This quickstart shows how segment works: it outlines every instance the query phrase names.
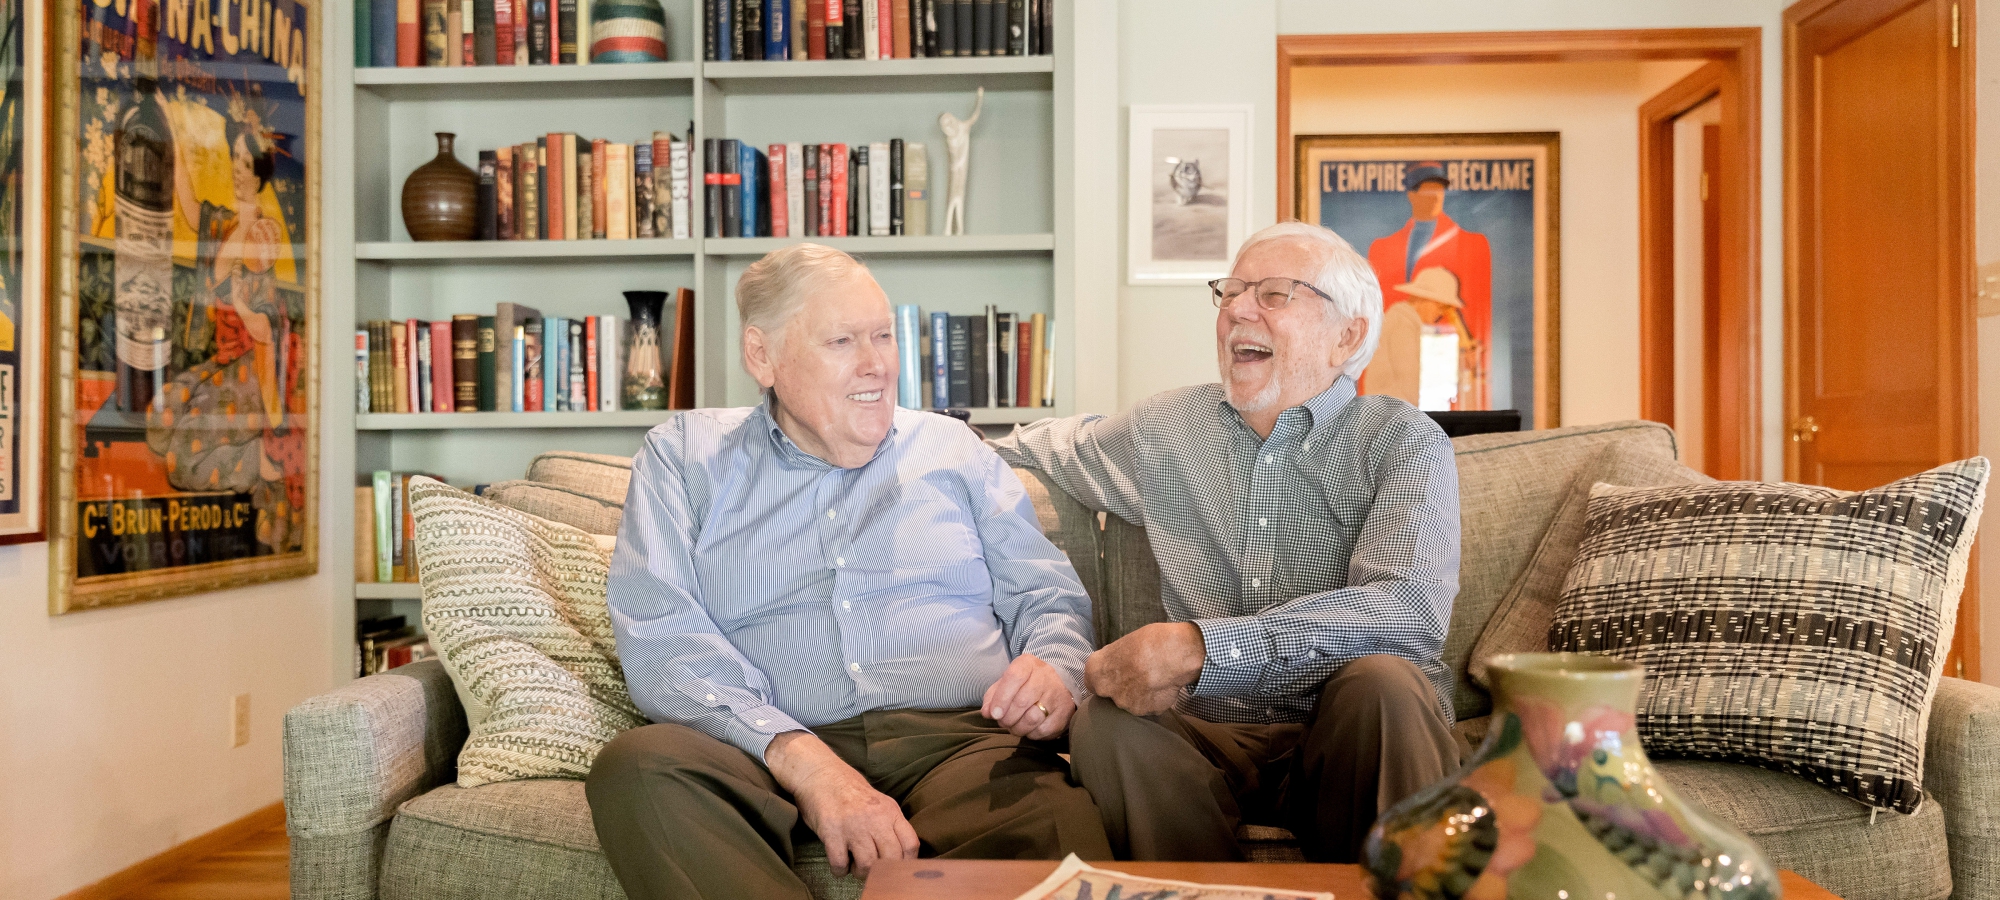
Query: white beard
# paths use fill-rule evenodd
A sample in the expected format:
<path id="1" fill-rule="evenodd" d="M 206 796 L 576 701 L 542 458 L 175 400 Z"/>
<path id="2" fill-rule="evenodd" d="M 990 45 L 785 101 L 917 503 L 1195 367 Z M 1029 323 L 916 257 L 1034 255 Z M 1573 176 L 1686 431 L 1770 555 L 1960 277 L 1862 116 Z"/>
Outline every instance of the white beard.
<path id="1" fill-rule="evenodd" d="M 1278 402 L 1282 392 L 1282 379 L 1276 372 L 1254 396 L 1243 396 L 1243 392 L 1226 373 L 1224 377 L 1225 394 L 1231 405 L 1241 412 L 1257 413 L 1268 409 Z"/>

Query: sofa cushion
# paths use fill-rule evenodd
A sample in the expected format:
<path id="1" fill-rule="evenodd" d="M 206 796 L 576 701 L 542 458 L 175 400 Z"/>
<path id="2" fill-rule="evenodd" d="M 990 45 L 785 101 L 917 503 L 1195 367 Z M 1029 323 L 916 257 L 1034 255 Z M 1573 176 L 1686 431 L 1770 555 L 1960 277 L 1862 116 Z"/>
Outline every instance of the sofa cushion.
<path id="1" fill-rule="evenodd" d="M 1497 654 L 1548 651 L 1549 631 L 1563 584 L 1584 535 L 1585 515 L 1592 487 L 1599 482 L 1622 486 L 1643 487 L 1705 482 L 1714 480 L 1679 464 L 1672 456 L 1659 452 L 1660 448 L 1637 442 L 1607 445 L 1577 471 L 1566 488 L 1555 515 L 1534 552 L 1527 569 L 1520 575 L 1487 622 L 1474 647 L 1467 672 L 1476 684 L 1489 687 L 1485 661 Z"/>
<path id="2" fill-rule="evenodd" d="M 548 897 L 621 899 L 625 896 L 598 844 L 582 781 L 563 779 L 539 779 L 491 784 L 470 788 L 446 785 L 405 803 L 392 825 L 380 879 L 382 900 L 541 900 Z M 818 900 L 856 900 L 862 888 L 859 878 L 833 876 L 820 843 L 800 843 L 793 867 Z"/>
<path id="3" fill-rule="evenodd" d="M 607 501 L 573 488 L 525 479 L 498 482 L 488 485 L 481 496 L 525 513 L 571 526 L 592 534 L 615 535 L 622 521 L 622 502 Z"/>
<path id="4" fill-rule="evenodd" d="M 1606 446 L 1616 443 L 1652 448 L 1669 457 L 1679 458 L 1672 429 L 1658 423 L 1631 421 L 1606 424 L 1464 437 L 1453 440 L 1459 475 L 1461 538 L 1460 586 L 1445 643 L 1443 661 L 1457 675 L 1453 703 L 1458 719 L 1472 718 L 1491 712 L 1490 697 L 1465 676 L 1473 646 L 1501 601 L 1527 567 L 1576 471 Z"/>
<path id="5" fill-rule="evenodd" d="M 424 595 L 424 624 L 455 684 L 466 694 L 469 719 L 483 706 L 491 712 L 473 724 L 459 757 L 458 784 L 468 787 L 491 782 L 540 777 L 585 777 L 604 742 L 646 721 L 629 696 L 618 659 L 606 599 L 610 542 L 568 526 L 540 519 L 420 476 L 412 480 L 410 491 Z"/>
<path id="6" fill-rule="evenodd" d="M 632 469 L 632 457 L 567 451 L 548 451 L 537 456 L 531 461 L 524 479 L 564 488 L 588 497 L 600 500 L 622 509 L 627 493 Z"/>
<path id="7" fill-rule="evenodd" d="M 1942 805 L 1930 802 L 1912 816 L 1887 811 L 1871 818 L 1870 809 L 1803 779 L 1775 771 L 1724 762 L 1687 760 L 1656 760 L 1656 767 L 1682 798 L 1700 805 L 1750 836 L 1775 867 L 1794 870 L 1845 900 L 1942 900 L 1954 893 Z"/>
<path id="8" fill-rule="evenodd" d="M 1103 613 L 1108 608 L 1102 584 L 1099 538 L 1099 517 L 1046 479 L 1038 470 L 1015 467 L 1014 472 L 1021 482 L 1034 507 L 1045 536 L 1068 557 L 1081 584 L 1092 600 L 1097 637 L 1102 642 L 1106 631 Z"/>
<path id="9" fill-rule="evenodd" d="M 1743 482 L 1637 489 L 1593 487 L 1585 538 L 1563 589 L 1550 649 L 1609 654 L 1646 667 L 1637 708 L 1639 730 L 1653 754 L 1724 759 L 1778 768 L 1819 782 L 1868 805 L 1913 813 L 1923 801 L 1922 772 L 1930 700 L 1937 687 L 1964 583 L 1989 469 L 1984 458 L 1944 466 L 1857 494 L 1816 486 Z"/>

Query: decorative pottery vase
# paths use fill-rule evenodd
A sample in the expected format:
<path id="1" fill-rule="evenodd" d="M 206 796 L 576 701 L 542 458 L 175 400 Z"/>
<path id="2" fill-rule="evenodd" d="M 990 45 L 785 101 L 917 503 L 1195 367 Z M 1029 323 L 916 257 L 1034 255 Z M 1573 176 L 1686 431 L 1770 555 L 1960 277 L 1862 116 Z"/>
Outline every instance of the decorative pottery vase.
<path id="1" fill-rule="evenodd" d="M 415 241 L 468 240 L 474 238 L 478 232 L 477 209 L 478 177 L 474 171 L 457 160 L 453 149 L 454 133 L 436 133 L 438 155 L 412 172 L 403 185 L 401 203 L 404 225 Z"/>
<path id="2" fill-rule="evenodd" d="M 668 408 L 668 396 L 660 350 L 662 344 L 660 330 L 662 309 L 667 295 L 664 291 L 635 290 L 624 292 L 630 311 L 630 319 L 623 346 L 625 368 L 622 387 L 622 408 L 628 410 L 663 410 Z"/>
<path id="3" fill-rule="evenodd" d="M 667 59 L 665 39 L 665 16 L 660 0 L 594 0 L 591 5 L 591 28 L 588 51 L 590 62 L 597 63 L 661 62 Z"/>
<path id="4" fill-rule="evenodd" d="M 1369 835 L 1362 856 L 1377 898 L 1496 900 L 1515 898 L 1651 900 L 1722 897 L 1767 900 L 1780 896 L 1776 873 L 1750 839 L 1680 800 L 1647 759 L 1637 735 L 1634 712 L 1643 673 L 1640 666 L 1608 657 L 1574 654 L 1520 654 L 1495 657 L 1491 663 L 1496 708 L 1488 739 L 1455 776 L 1425 789 L 1384 813 Z"/>

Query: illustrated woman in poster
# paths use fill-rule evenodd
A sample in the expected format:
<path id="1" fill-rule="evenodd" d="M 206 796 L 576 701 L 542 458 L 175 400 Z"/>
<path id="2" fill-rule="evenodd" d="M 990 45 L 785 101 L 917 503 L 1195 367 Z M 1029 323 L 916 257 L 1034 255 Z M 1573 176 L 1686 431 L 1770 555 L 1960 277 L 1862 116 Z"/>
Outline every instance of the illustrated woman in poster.
<path id="1" fill-rule="evenodd" d="M 1446 170 L 1441 162 L 1425 161 L 1407 168 L 1404 180 L 1411 209 L 1410 219 L 1397 231 L 1370 243 L 1368 259 L 1385 291 L 1385 305 L 1392 305 L 1408 296 L 1388 286 L 1413 283 L 1417 272 L 1436 266 L 1449 272 L 1458 280 L 1458 294 L 1463 303 L 1463 317 L 1473 340 L 1485 342 L 1490 336 L 1492 266 L 1490 249 L 1486 236 L 1462 226 L 1443 212 L 1448 182 Z"/>

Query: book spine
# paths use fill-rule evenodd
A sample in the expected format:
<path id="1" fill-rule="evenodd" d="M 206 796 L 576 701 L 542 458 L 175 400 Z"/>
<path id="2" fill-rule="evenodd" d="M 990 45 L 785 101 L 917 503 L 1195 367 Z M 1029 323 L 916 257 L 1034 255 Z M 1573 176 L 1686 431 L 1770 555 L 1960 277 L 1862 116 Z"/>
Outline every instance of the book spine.
<path id="1" fill-rule="evenodd" d="M 1046 319 L 1044 314 L 1037 313 L 1032 316 L 1032 332 L 1030 348 L 1031 374 L 1029 392 L 1031 406 L 1042 406 L 1047 405 L 1044 382 L 1046 373 L 1048 340 Z"/>
<path id="2" fill-rule="evenodd" d="M 1000 406 L 998 400 L 1000 389 L 998 384 L 1000 372 L 999 327 L 997 306 L 988 304 L 984 314 L 984 332 L 983 339 L 985 363 L 984 368 L 984 378 L 987 389 L 984 404 L 990 408 Z"/>
<path id="3" fill-rule="evenodd" d="M 927 146 L 922 143 L 910 143 L 905 148 L 904 165 L 905 187 L 904 218 L 904 234 L 915 235 L 928 235 L 928 214 L 930 206 L 930 198 L 928 190 L 928 165 Z"/>
<path id="4" fill-rule="evenodd" d="M 795 142 L 784 145 L 785 163 L 784 175 L 787 231 L 785 237 L 803 237 L 803 217 L 805 206 L 803 192 L 804 164 L 802 160 L 804 144 Z"/>
<path id="5" fill-rule="evenodd" d="M 603 157 L 600 163 L 594 154 L 593 160 L 603 173 L 598 191 L 603 200 L 598 214 L 603 224 L 602 237 L 609 240 L 624 240 L 632 238 L 631 225 L 631 190 L 628 145 L 608 142 L 602 147 Z"/>
<path id="6" fill-rule="evenodd" d="M 671 212 L 674 239 L 687 239 L 692 237 L 692 205 L 690 145 L 688 141 L 676 140 L 671 143 L 669 150 L 671 190 L 672 194 Z"/>
<path id="7" fill-rule="evenodd" d="M 743 171 L 741 146 L 739 141 L 725 138 L 720 141 L 720 157 L 718 165 L 722 174 L 719 201 L 722 207 L 718 215 L 721 227 L 720 235 L 726 237 L 743 236 L 742 225 Z"/>
<path id="8" fill-rule="evenodd" d="M 890 146 L 886 141 L 870 144 L 869 150 L 871 162 L 868 181 L 869 211 L 869 223 L 868 234 L 875 236 L 887 236 L 892 234 L 891 188 L 893 163 L 890 159 Z"/>
<path id="9" fill-rule="evenodd" d="M 833 210 L 832 214 L 833 236 L 847 236 L 849 220 L 849 168 L 848 149 L 846 145 L 837 143 L 830 146 L 832 161 L 831 169 Z"/>
<path id="10" fill-rule="evenodd" d="M 377 67 L 394 67 L 398 65 L 399 38 L 398 33 L 399 0 L 373 0 L 369 3 L 371 38 L 371 65 Z"/>
<path id="11" fill-rule="evenodd" d="M 591 224 L 591 237 L 599 239 L 608 239 L 610 235 L 610 222 L 613 216 L 609 201 L 611 193 L 608 181 L 613 168 L 609 153 L 609 142 L 604 139 L 594 139 L 591 143 L 591 193 L 592 203 Z M 623 213 L 621 209 L 618 214 L 622 218 Z"/>
<path id="12" fill-rule="evenodd" d="M 757 180 L 759 153 L 751 145 L 738 143 L 736 157 L 740 184 L 737 202 L 738 217 L 737 228 L 731 236 L 758 237 L 759 203 Z"/>
<path id="13" fill-rule="evenodd" d="M 903 140 L 899 138 L 889 141 L 888 165 L 889 235 L 905 235 L 905 158 L 906 146 Z"/>
<path id="14" fill-rule="evenodd" d="M 1027 55 L 1027 0 L 1005 0 L 1007 23 L 1005 47 L 1005 55 L 1022 56 Z"/>
<path id="15" fill-rule="evenodd" d="M 413 332 L 416 336 L 415 341 L 414 359 L 418 363 L 412 368 L 416 381 L 415 401 L 412 412 L 435 412 L 433 388 L 431 333 L 428 323 L 418 323 Z"/>
<path id="16" fill-rule="evenodd" d="M 895 19 L 893 7 L 899 4 L 901 0 L 863 0 L 875 4 L 876 8 L 877 34 L 876 54 L 878 59 L 890 59 L 897 58 L 895 36 Z"/>
<path id="17" fill-rule="evenodd" d="M 413 67 L 423 65 L 423 45 L 420 10 L 421 0 L 396 0 L 396 64 L 400 67 Z"/>
<path id="18" fill-rule="evenodd" d="M 520 229 L 525 239 L 538 240 L 543 238 L 543 167 L 540 143 L 523 144 L 523 161 L 521 169 L 523 213 L 520 218 Z"/>
<path id="19" fill-rule="evenodd" d="M 494 24 L 495 44 L 494 65 L 515 65 L 517 41 L 516 43 L 514 0 L 494 0 Z"/>
<path id="20" fill-rule="evenodd" d="M 354 500 L 354 533 L 355 547 L 354 578 L 357 583 L 376 582 L 377 566 L 374 521 L 374 491 L 370 484 L 355 487 Z"/>
<path id="21" fill-rule="evenodd" d="M 766 24 L 764 14 L 765 0 L 742 0 L 744 45 L 742 59 L 760 61 L 765 59 Z"/>
<path id="22" fill-rule="evenodd" d="M 372 411 L 372 403 L 370 389 L 370 338 L 368 330 L 362 329 L 355 332 L 354 355 L 356 382 L 356 414 L 365 414 Z"/>
<path id="23" fill-rule="evenodd" d="M 963 316 L 951 316 L 949 320 L 947 349 L 949 368 L 950 405 L 955 408 L 968 408 L 972 402 L 971 317 Z"/>
<path id="24" fill-rule="evenodd" d="M 372 496 L 374 508 L 375 582 L 391 582 L 396 578 L 393 569 L 394 557 L 392 515 L 393 478 L 391 471 L 381 470 L 372 473 Z"/>
<path id="25" fill-rule="evenodd" d="M 1037 0 L 1041 3 L 1042 14 L 1039 26 L 1041 41 L 1040 54 L 1045 55 L 1053 54 L 1054 17 L 1053 0 Z"/>
<path id="26" fill-rule="evenodd" d="M 456 10 L 459 14 L 455 23 L 454 32 L 458 39 L 459 55 L 456 64 L 463 66 L 475 66 L 479 64 L 477 60 L 476 9 L 476 0 L 464 0 Z"/>
<path id="27" fill-rule="evenodd" d="M 563 240 L 576 240 L 586 236 L 588 220 L 579 216 L 584 209 L 580 190 L 584 186 L 578 166 L 581 159 L 577 145 L 577 134 L 563 133 L 557 138 L 562 150 L 563 226 Z"/>
<path id="28" fill-rule="evenodd" d="M 816 58 L 835 59 L 847 58 L 846 47 L 846 33 L 845 0 L 825 0 L 826 6 L 824 33 L 824 56 Z"/>
<path id="29" fill-rule="evenodd" d="M 1013 407 L 1013 392 L 1016 376 L 1013 366 L 1015 340 L 1014 335 L 1014 315 L 1010 313 L 998 313 L 996 317 L 995 342 L 997 378 L 995 384 L 995 405 L 1002 407 Z"/>
<path id="30" fill-rule="evenodd" d="M 772 144 L 767 148 L 771 188 L 768 204 L 770 212 L 770 224 L 771 237 L 789 237 L 790 221 L 789 217 L 790 209 L 787 146 L 783 144 Z"/>
<path id="31" fill-rule="evenodd" d="M 867 234 L 868 149 L 866 145 L 848 147 L 848 172 L 846 197 L 848 212 L 845 234 L 855 236 Z"/>
<path id="32" fill-rule="evenodd" d="M 561 317 L 544 317 L 541 338 L 541 368 L 540 377 L 542 410 L 552 412 L 562 411 L 567 397 L 567 392 L 563 383 L 568 368 L 561 360 L 567 344 L 567 329 Z"/>
<path id="33" fill-rule="evenodd" d="M 479 410 L 479 391 L 478 316 L 471 314 L 455 314 L 449 323 L 443 323 L 449 336 L 449 370 L 451 381 L 451 412 L 475 412 Z"/>
<path id="34" fill-rule="evenodd" d="M 480 411 L 498 411 L 499 395 L 497 378 L 499 349 L 494 316 L 475 316 L 475 343 L 476 361 L 475 384 L 476 388 L 474 408 Z"/>
<path id="35" fill-rule="evenodd" d="M 924 52 L 925 58 L 939 58 L 942 54 L 940 12 L 947 0 L 919 0 L 919 8 L 921 13 Z"/>
<path id="36" fill-rule="evenodd" d="M 432 412 L 456 412 L 456 381 L 457 365 L 455 357 L 455 336 L 452 322 L 448 320 L 430 322 L 429 327 L 432 388 Z"/>
<path id="37" fill-rule="evenodd" d="M 543 384 L 544 368 L 542 334 L 544 323 L 540 318 L 530 318 L 523 324 L 523 352 L 518 369 L 524 411 L 544 411 L 545 390 Z"/>
<path id="38" fill-rule="evenodd" d="M 478 152 L 478 182 L 476 198 L 476 220 L 478 224 L 477 239 L 490 241 L 498 239 L 498 157 L 496 151 L 482 150 Z"/>
<path id="39" fill-rule="evenodd" d="M 827 46 L 828 0 L 797 0 L 806 7 L 806 31 L 805 38 L 808 60 L 823 60 L 827 58 Z"/>
<path id="40" fill-rule="evenodd" d="M 707 61 L 716 61 L 720 59 L 718 45 L 718 19 L 717 4 L 724 0 L 699 0 L 701 7 L 701 21 L 703 41 L 703 59 Z"/>
<path id="41" fill-rule="evenodd" d="M 404 581 L 414 582 L 419 580 L 419 566 L 414 550 L 415 529 L 414 524 L 414 513 L 409 501 L 408 487 L 411 475 L 399 472 L 396 476 L 396 499 L 399 510 L 398 550 L 404 562 Z"/>
<path id="42" fill-rule="evenodd" d="M 576 239 L 585 240 L 602 236 L 594 230 L 595 207 L 600 198 L 595 192 L 597 188 L 589 139 L 579 139 L 577 154 L 577 188 Z"/>
<path id="43" fill-rule="evenodd" d="M 1005 56 L 1006 38 L 1007 4 L 1010 0 L 978 0 L 984 13 L 981 20 L 984 24 L 985 37 L 980 45 L 987 56 Z"/>
<path id="44" fill-rule="evenodd" d="M 513 65 L 522 66 L 530 64 L 529 41 L 529 21 L 530 17 L 529 0 L 513 0 Z"/>
<path id="45" fill-rule="evenodd" d="M 723 177 L 721 160 L 722 140 L 715 138 L 705 138 L 703 149 L 705 237 L 713 238 L 722 236 L 722 193 Z"/>
<path id="46" fill-rule="evenodd" d="M 515 238 L 515 194 L 514 157 L 515 147 L 500 147 L 495 153 L 495 200 L 496 204 L 495 237 L 501 240 L 511 240 Z"/>
<path id="47" fill-rule="evenodd" d="M 977 50 L 978 25 L 980 9 L 977 5 L 977 0 L 953 0 L 956 11 L 955 16 L 957 55 L 961 57 L 970 57 L 978 55 Z"/>
<path id="48" fill-rule="evenodd" d="M 620 408 L 619 400 L 622 382 L 618 362 L 618 356 L 621 333 L 616 316 L 606 315 L 599 317 L 599 342 L 600 350 L 599 371 L 599 411 L 616 411 Z"/>
<path id="49" fill-rule="evenodd" d="M 675 294 L 674 326 L 672 339 L 673 353 L 668 357 L 662 349 L 662 362 L 666 363 L 669 371 L 668 386 L 669 409 L 692 409 L 694 397 L 694 319 L 695 293 L 689 288 L 677 288 Z"/>
<path id="50" fill-rule="evenodd" d="M 918 306 L 906 304 L 895 307 L 895 330 L 899 359 L 899 372 L 897 392 L 897 405 L 909 409 L 922 409 L 922 378 L 921 311 Z"/>
<path id="51" fill-rule="evenodd" d="M 861 14 L 862 58 L 868 60 L 876 60 L 881 58 L 880 49 L 880 33 L 883 23 L 879 19 L 879 8 L 877 0 L 861 0 Z"/>
<path id="52" fill-rule="evenodd" d="M 584 410 L 595 410 L 599 409 L 600 391 L 598 316 L 587 316 L 583 321 L 583 362 Z"/>
<path id="53" fill-rule="evenodd" d="M 1017 319 L 1016 362 L 1018 377 L 1014 395 L 1017 406 L 1030 406 L 1035 405 L 1033 401 L 1033 352 L 1035 323 L 1030 319 Z"/>
<path id="54" fill-rule="evenodd" d="M 1057 352 L 1055 335 L 1052 329 L 1041 330 L 1044 353 L 1044 362 L 1042 368 L 1042 379 L 1041 406 L 1050 407 L 1055 405 L 1056 357 Z"/>
<path id="55" fill-rule="evenodd" d="M 407 327 L 404 322 L 394 322 L 389 325 L 391 337 L 391 376 L 394 380 L 390 386 L 391 411 L 398 413 L 410 412 L 408 385 L 409 385 L 408 366 L 409 361 Z"/>
<path id="56" fill-rule="evenodd" d="M 968 407 L 985 407 L 990 405 L 991 395 L 990 366 L 989 321 L 986 315 L 982 314 L 967 317 L 968 331 L 968 359 L 969 381 Z"/>
<path id="57" fill-rule="evenodd" d="M 531 65 L 545 65 L 550 63 L 553 37 L 550 30 L 551 20 L 551 0 L 527 0 L 529 12 L 527 23 L 529 56 Z"/>
<path id="58" fill-rule="evenodd" d="M 823 145 L 813 144 L 802 144 L 801 149 L 802 160 L 801 167 L 803 217 L 802 224 L 802 236 L 811 237 L 820 235 L 825 217 L 820 190 L 822 174 Z"/>
<path id="59" fill-rule="evenodd" d="M 565 358 L 568 375 L 568 411 L 586 411 L 586 361 L 584 357 L 584 336 L 582 320 L 568 319 L 566 323 L 569 334 Z"/>
<path id="60" fill-rule="evenodd" d="M 522 412 L 527 410 L 524 380 L 526 370 L 526 340 L 525 327 L 516 325 L 509 342 L 510 366 L 507 389 L 509 393 L 509 407 L 512 412 Z"/>
<path id="61" fill-rule="evenodd" d="M 891 51 L 894 58 L 901 59 L 913 58 L 910 7 L 908 0 L 880 0 L 884 3 L 890 5 L 890 18 L 892 25 Z"/>
<path id="62" fill-rule="evenodd" d="M 447 51 L 448 0 L 423 0 L 422 17 L 424 60 L 423 65 L 430 67 L 443 67 L 448 64 Z"/>
<path id="63" fill-rule="evenodd" d="M 931 347 L 932 407 L 940 409 L 950 408 L 949 332 L 950 328 L 950 316 L 943 312 L 932 312 L 931 317 L 930 340 Z"/>
<path id="64" fill-rule="evenodd" d="M 369 339 L 369 403 L 368 412 L 393 412 L 393 403 L 388 401 L 387 376 L 389 371 L 385 322 L 378 321 L 368 321 L 367 328 Z"/>
<path id="65" fill-rule="evenodd" d="M 593 10 L 594 0 L 578 0 L 577 23 L 576 30 L 578 47 L 575 61 L 579 65 L 586 65 L 591 63 L 591 39 L 593 28 Z"/>
<path id="66" fill-rule="evenodd" d="M 764 43 L 763 58 L 767 60 L 782 60 L 788 58 L 789 26 L 790 13 L 788 0 L 763 0 Z"/>
<path id="67" fill-rule="evenodd" d="M 497 26 L 497 12 L 494 0 L 474 0 L 474 17 L 475 61 L 477 65 L 493 65 L 497 64 L 498 45 Z"/>
<path id="68" fill-rule="evenodd" d="M 577 7 L 579 0 L 556 0 L 557 32 L 556 63 L 570 65 L 577 63 Z"/>
<path id="69" fill-rule="evenodd" d="M 843 34 L 843 58 L 852 59 L 864 59 L 867 48 L 863 7 L 861 0 L 843 0 L 843 19 L 845 26 Z"/>
<path id="70" fill-rule="evenodd" d="M 786 0 L 790 18 L 790 30 L 787 36 L 787 42 L 789 58 L 793 60 L 805 60 L 809 58 L 809 47 L 807 42 L 809 13 L 808 9 L 816 0 Z"/>
<path id="71" fill-rule="evenodd" d="M 353 64 L 355 68 L 370 67 L 373 63 L 373 26 L 371 4 L 366 0 L 356 0 L 354 5 Z"/>
<path id="72" fill-rule="evenodd" d="M 630 146 L 633 156 L 633 174 L 632 199 L 634 228 L 633 237 L 638 238 L 652 238 L 658 235 L 654 227 L 654 183 L 652 159 L 652 144 L 648 141 L 642 141 Z"/>
<path id="73" fill-rule="evenodd" d="M 650 145 L 653 168 L 649 189 L 652 193 L 653 233 L 656 238 L 672 238 L 676 225 L 674 219 L 673 169 L 672 156 L 673 149 L 671 138 L 663 133 L 655 132 Z"/>
<path id="74" fill-rule="evenodd" d="M 716 16 L 718 61 L 731 61 L 740 58 L 736 50 L 740 44 L 740 34 L 736 20 L 736 8 L 739 0 L 716 0 L 715 4 Z"/>
<path id="75" fill-rule="evenodd" d="M 951 58 L 959 56 L 958 43 L 958 23 L 959 0 L 934 0 L 937 33 L 941 57 Z"/>

